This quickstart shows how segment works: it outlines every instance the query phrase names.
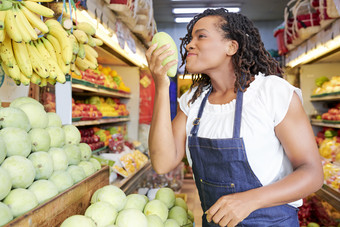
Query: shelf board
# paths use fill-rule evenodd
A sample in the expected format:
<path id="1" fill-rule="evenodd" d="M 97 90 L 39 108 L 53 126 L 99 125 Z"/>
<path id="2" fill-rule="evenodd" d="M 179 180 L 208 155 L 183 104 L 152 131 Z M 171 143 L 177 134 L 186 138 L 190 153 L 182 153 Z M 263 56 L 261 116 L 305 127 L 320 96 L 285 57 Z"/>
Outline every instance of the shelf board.
<path id="1" fill-rule="evenodd" d="M 106 65 L 125 66 L 135 66 L 128 61 L 124 58 L 114 52 L 113 52 L 111 48 L 105 44 L 103 44 L 103 45 L 99 47 L 98 46 L 94 47 L 98 54 L 98 56 L 97 60 L 99 64 Z"/>
<path id="2" fill-rule="evenodd" d="M 338 95 L 328 95 L 330 96 L 326 96 L 320 97 L 310 98 L 311 103 L 313 101 L 336 101 L 340 100 L 340 96 Z"/>
<path id="3" fill-rule="evenodd" d="M 97 154 L 95 153 L 104 152 L 102 153 L 108 152 L 109 149 L 108 146 L 103 146 L 105 147 L 102 147 L 96 150 L 92 151 L 92 154 Z"/>
<path id="4" fill-rule="evenodd" d="M 101 119 L 89 121 L 81 121 L 73 122 L 72 124 L 75 126 L 86 126 L 97 125 L 113 123 L 126 122 L 130 120 L 130 118 L 129 117 L 125 117 L 123 118 L 117 118 Z"/>
<path id="5" fill-rule="evenodd" d="M 133 192 L 138 186 L 139 181 L 142 180 L 144 175 L 148 173 L 152 169 L 151 165 L 151 161 L 149 160 L 142 168 L 130 176 L 123 179 L 122 180 L 113 182 L 112 184 L 118 187 L 124 191 L 127 194 L 133 193 Z"/>
<path id="6" fill-rule="evenodd" d="M 91 87 L 85 86 L 87 85 L 77 84 L 72 84 L 72 90 L 74 94 L 79 95 L 87 96 L 102 95 L 111 97 L 122 98 L 130 98 L 131 96 L 131 94 L 118 92 L 112 91 L 110 91 L 103 89 Z"/>
<path id="7" fill-rule="evenodd" d="M 314 121 L 312 119 L 311 124 L 315 126 L 325 127 L 336 128 L 340 129 L 340 124 L 333 124 L 320 122 Z"/>
<path id="8" fill-rule="evenodd" d="M 333 189 L 327 185 L 324 184 L 321 189 L 316 192 L 316 196 L 317 195 L 328 202 L 330 204 L 336 209 L 339 211 L 340 211 L 340 193 L 337 191 Z"/>

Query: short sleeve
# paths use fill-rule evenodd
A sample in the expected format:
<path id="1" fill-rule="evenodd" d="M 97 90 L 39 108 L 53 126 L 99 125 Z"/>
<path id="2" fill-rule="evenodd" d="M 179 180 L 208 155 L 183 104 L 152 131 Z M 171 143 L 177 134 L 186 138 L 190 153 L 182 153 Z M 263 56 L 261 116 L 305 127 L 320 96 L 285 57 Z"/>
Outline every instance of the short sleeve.
<path id="1" fill-rule="evenodd" d="M 295 87 L 285 80 L 277 76 L 267 76 L 266 79 L 265 85 L 263 90 L 266 101 L 270 104 L 267 107 L 269 112 L 272 117 L 275 127 L 283 120 L 287 113 L 294 93 L 295 92 L 303 103 L 302 94 L 300 89 Z"/>
<path id="2" fill-rule="evenodd" d="M 180 109 L 184 112 L 186 116 L 188 116 L 190 105 L 188 103 L 192 96 L 193 96 L 194 90 L 196 90 L 195 87 L 194 89 L 190 89 L 183 94 L 179 99 L 178 97 L 178 101 Z"/>

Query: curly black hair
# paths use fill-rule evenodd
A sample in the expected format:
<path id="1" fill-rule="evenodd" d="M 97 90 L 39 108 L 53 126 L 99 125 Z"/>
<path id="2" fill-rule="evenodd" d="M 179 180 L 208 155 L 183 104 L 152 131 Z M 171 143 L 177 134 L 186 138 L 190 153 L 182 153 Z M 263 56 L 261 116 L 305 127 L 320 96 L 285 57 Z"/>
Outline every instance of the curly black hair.
<path id="1" fill-rule="evenodd" d="M 218 16 L 222 19 L 219 24 L 220 28 L 224 33 L 224 38 L 237 41 L 239 45 L 239 49 L 237 50 L 236 54 L 232 56 L 232 61 L 235 71 L 236 78 L 235 85 L 235 92 L 239 89 L 243 91 L 248 87 L 252 78 L 260 72 L 266 75 L 277 75 L 281 77 L 283 72 L 278 63 L 275 59 L 273 59 L 269 52 L 265 49 L 258 30 L 248 18 L 239 13 L 232 13 L 223 8 L 219 9 L 207 9 L 202 13 L 197 15 L 191 20 L 187 26 L 187 33 L 184 38 L 181 39 L 180 52 L 182 59 L 182 67 L 185 63 L 187 52 L 186 47 L 190 42 L 192 38 L 192 31 L 195 24 L 201 18 L 208 16 Z M 204 74 L 195 74 L 191 76 L 193 81 L 191 88 L 195 86 L 198 87 L 189 103 L 193 103 L 202 92 L 204 87 L 210 84 L 210 79 L 208 75 Z M 186 68 L 184 74 L 188 73 Z"/>

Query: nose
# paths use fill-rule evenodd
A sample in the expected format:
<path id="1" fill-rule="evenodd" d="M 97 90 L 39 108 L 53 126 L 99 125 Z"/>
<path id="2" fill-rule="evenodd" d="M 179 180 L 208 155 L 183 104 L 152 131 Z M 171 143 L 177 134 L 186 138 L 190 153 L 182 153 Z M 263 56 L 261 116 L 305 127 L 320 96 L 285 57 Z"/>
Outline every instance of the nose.
<path id="1" fill-rule="evenodd" d="M 194 49 L 193 45 L 194 47 L 193 42 L 192 40 L 191 40 L 186 46 L 186 50 L 188 51 Z"/>

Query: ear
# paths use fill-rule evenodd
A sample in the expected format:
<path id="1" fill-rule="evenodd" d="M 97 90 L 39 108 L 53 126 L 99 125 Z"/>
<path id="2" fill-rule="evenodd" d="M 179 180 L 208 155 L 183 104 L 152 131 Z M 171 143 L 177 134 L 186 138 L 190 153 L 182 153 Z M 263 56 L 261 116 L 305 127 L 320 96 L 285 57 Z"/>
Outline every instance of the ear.
<path id="1" fill-rule="evenodd" d="M 239 46 L 237 41 L 235 40 L 228 40 L 226 50 L 227 55 L 229 56 L 233 56 L 237 51 Z"/>

